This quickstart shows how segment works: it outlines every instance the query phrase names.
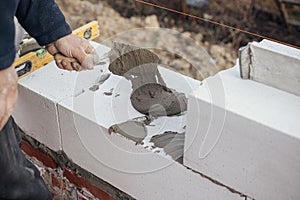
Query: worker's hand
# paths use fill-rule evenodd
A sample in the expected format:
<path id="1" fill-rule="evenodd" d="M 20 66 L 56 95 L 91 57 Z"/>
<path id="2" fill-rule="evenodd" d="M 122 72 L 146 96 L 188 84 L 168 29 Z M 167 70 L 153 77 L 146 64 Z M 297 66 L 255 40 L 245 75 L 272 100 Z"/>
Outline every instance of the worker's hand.
<path id="1" fill-rule="evenodd" d="M 9 68 L 0 71 L 0 130 L 2 130 L 2 129 L 6 123 L 12 113 L 12 112 L 15 107 L 17 99 L 17 82 L 18 78 L 14 66 L 10 66 Z"/>
<path id="2" fill-rule="evenodd" d="M 73 58 L 77 59 L 80 64 L 75 66 L 70 62 L 59 57 L 55 57 L 56 63 L 59 68 L 69 70 L 74 70 L 78 71 L 88 69 L 93 69 L 94 65 L 93 60 L 93 54 L 95 51 L 93 47 L 91 45 L 87 40 L 74 35 L 70 34 L 48 45 L 47 46 L 47 51 L 51 54 L 55 56 L 55 54 L 60 53 L 67 57 Z"/>

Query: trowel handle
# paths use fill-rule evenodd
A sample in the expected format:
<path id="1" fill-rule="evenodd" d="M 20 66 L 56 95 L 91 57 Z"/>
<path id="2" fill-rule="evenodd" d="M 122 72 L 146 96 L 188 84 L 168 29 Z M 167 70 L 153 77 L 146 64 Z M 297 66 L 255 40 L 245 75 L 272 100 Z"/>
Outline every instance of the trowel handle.
<path id="1" fill-rule="evenodd" d="M 77 59 L 68 57 L 65 56 L 60 53 L 58 53 L 54 55 L 55 60 L 65 60 L 69 62 L 73 65 L 79 65 L 80 67 L 80 64 Z"/>

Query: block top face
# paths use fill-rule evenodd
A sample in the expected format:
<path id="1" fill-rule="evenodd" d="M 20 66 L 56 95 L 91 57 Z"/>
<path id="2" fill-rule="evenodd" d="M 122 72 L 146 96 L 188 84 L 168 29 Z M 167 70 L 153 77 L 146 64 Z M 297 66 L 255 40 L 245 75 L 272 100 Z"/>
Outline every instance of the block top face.
<path id="1" fill-rule="evenodd" d="M 94 88 L 93 84 L 87 87 L 80 93 L 59 103 L 63 107 L 88 119 L 98 123 L 98 124 L 107 129 L 111 126 L 118 123 L 122 123 L 132 119 L 145 116 L 141 113 L 140 113 L 134 109 L 131 103 L 130 98 L 133 90 L 130 82 L 124 78 L 113 74 L 110 74 L 107 80 Z M 201 82 L 174 72 L 162 67 L 158 67 L 163 79 L 168 87 L 174 89 L 178 92 L 182 92 L 187 96 L 201 86 Z M 176 120 L 182 121 L 184 116 L 175 116 L 173 117 L 161 117 L 158 119 L 159 123 L 166 125 L 168 130 L 175 131 L 176 128 L 171 127 L 177 124 Z M 159 129 L 153 127 L 149 128 L 154 131 L 158 131 Z M 169 119 L 169 123 L 162 123 L 165 119 Z M 100 77 L 104 74 L 109 73 L 109 71 L 105 70 Z"/>
<path id="2" fill-rule="evenodd" d="M 108 69 L 109 63 L 109 59 L 105 59 L 100 65 L 95 66 L 93 70 L 78 72 L 71 72 L 59 69 L 54 61 L 28 75 L 19 81 L 20 86 L 49 100 L 69 110 L 97 123 L 107 129 L 111 126 L 118 123 L 122 123 L 135 118 L 145 116 L 136 111 L 133 107 L 130 101 L 130 97 L 133 90 L 132 83 L 123 77 L 112 74 Z M 157 67 L 166 85 L 170 88 L 182 93 L 187 96 L 200 86 L 201 82 L 172 71 L 162 67 Z M 159 126 L 166 125 L 166 131 L 171 131 L 182 130 L 181 123 L 185 124 L 185 116 L 175 116 L 173 117 L 163 117 L 156 121 L 155 124 L 162 124 L 155 127 L 151 127 L 152 132 L 164 131 L 156 128 Z M 108 53 L 110 48 L 94 42 L 92 44 L 100 56 Z M 169 121 L 165 122 L 167 118 Z"/>
<path id="3" fill-rule="evenodd" d="M 88 86 L 83 88 L 79 93 L 58 103 L 58 108 L 61 115 L 67 115 L 68 123 L 72 123 L 76 129 L 77 135 L 82 138 L 82 141 L 87 143 L 89 147 L 93 147 L 89 142 L 87 137 L 88 127 L 84 128 L 81 127 L 91 123 L 96 127 L 101 128 L 101 131 L 108 132 L 115 137 L 115 132 L 119 137 L 115 140 L 108 140 L 111 142 L 121 141 L 127 145 L 115 145 L 121 148 L 126 148 L 132 146 L 132 142 L 140 142 L 141 137 L 134 137 L 135 140 L 127 136 L 138 136 L 133 131 L 135 126 L 138 132 L 146 128 L 146 135 L 140 144 L 145 148 L 149 148 L 152 152 L 156 150 L 151 148 L 150 140 L 153 136 L 162 134 L 166 132 L 175 132 L 180 134 L 185 132 L 186 122 L 186 112 L 182 112 L 180 115 L 168 116 L 161 116 L 152 118 L 150 124 L 145 123 L 143 128 L 137 121 L 143 121 L 145 115 L 135 110 L 130 99 L 134 89 L 134 76 L 132 82 L 122 76 L 112 74 L 108 69 L 109 62 L 103 66 L 102 72 L 97 74 L 98 78 Z M 187 97 L 201 85 L 201 82 L 162 67 L 158 66 L 158 71 L 167 87 L 183 94 Z M 86 79 L 79 73 L 77 80 Z M 166 156 L 160 148 L 159 152 Z M 80 85 L 80 81 L 74 84 Z M 122 130 L 116 131 L 117 127 Z M 102 135 L 101 132 L 95 134 Z M 90 151 L 95 152 L 92 148 Z"/>
<path id="4" fill-rule="evenodd" d="M 223 71 L 218 74 L 203 81 L 203 85 L 195 92 L 194 98 L 200 101 L 206 102 L 210 105 L 219 107 L 227 111 L 232 112 L 244 117 L 278 130 L 293 137 L 300 138 L 300 125 L 299 121 L 300 111 L 300 97 L 283 91 L 254 81 L 241 79 L 239 75 L 239 67 L 237 66 L 229 70 Z"/>
<path id="5" fill-rule="evenodd" d="M 279 54 L 282 54 L 289 57 L 292 57 L 300 61 L 300 50 L 295 48 L 284 45 L 279 43 L 273 42 L 269 40 L 263 40 L 263 41 L 259 43 L 257 42 L 253 42 L 252 45 L 263 48 L 267 50 L 275 52 Z"/>
<path id="6" fill-rule="evenodd" d="M 98 74 L 101 73 L 103 66 L 97 66 L 92 70 L 85 71 L 79 72 L 72 71 L 72 72 L 60 69 L 56 65 L 54 61 L 37 70 L 33 72 L 27 76 L 19 80 L 19 85 L 26 88 L 47 98 L 55 102 L 59 102 L 67 98 L 75 95 L 79 93 L 84 88 L 92 84 L 98 78 Z M 97 52 L 103 54 L 111 50 L 107 47 L 94 42 L 90 42 L 97 50 Z M 79 80 L 77 80 L 80 73 L 80 77 L 86 77 L 81 79 L 80 78 L 81 83 L 79 84 L 77 83 Z"/>

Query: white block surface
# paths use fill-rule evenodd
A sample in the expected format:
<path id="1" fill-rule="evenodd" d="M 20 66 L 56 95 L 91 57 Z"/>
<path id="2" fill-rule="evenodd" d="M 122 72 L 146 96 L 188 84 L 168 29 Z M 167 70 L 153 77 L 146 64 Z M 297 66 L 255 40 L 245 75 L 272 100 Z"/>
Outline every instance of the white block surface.
<path id="1" fill-rule="evenodd" d="M 202 86 L 189 99 L 185 148 L 184 164 L 255 199 L 286 199 L 295 200 L 300 199 L 300 125 L 299 121 L 300 111 L 300 97 L 291 94 L 250 80 L 242 80 L 236 66 L 235 68 L 222 72 L 215 76 L 204 81 Z"/>
<path id="2" fill-rule="evenodd" d="M 62 148 L 60 131 L 58 121 L 58 116 L 56 103 L 44 97 L 40 94 L 34 92 L 28 88 L 22 85 L 19 85 L 19 95 L 18 102 L 13 114 L 14 119 L 18 125 L 24 132 L 42 143 L 47 145 L 51 149 L 55 151 L 61 150 Z"/>
<path id="3" fill-rule="evenodd" d="M 232 199 L 242 199 L 239 195 L 231 192 L 227 189 L 214 183 L 174 161 L 163 153 L 155 153 L 118 134 L 109 135 L 107 130 L 110 126 L 142 115 L 133 109 L 129 100 L 131 89 L 129 82 L 123 78 L 111 75 L 109 79 L 99 86 L 98 91 L 91 91 L 90 87 L 97 83 L 102 76 L 108 73 L 107 66 L 98 66 L 92 71 L 78 73 L 59 70 L 53 62 L 36 71 L 30 75 L 20 80 L 19 93 L 20 93 L 18 105 L 14 115 L 17 123 L 25 132 L 55 151 L 63 150 L 71 160 L 83 168 L 127 193 L 138 199 Z M 183 115 L 174 117 L 162 117 L 154 121 L 152 126 L 148 127 L 148 137 L 167 131 L 184 131 L 187 118 Z M 190 93 L 200 86 L 199 82 L 162 68 L 159 68 L 168 86 L 182 92 Z M 104 53 L 110 49 L 100 45 L 98 50 Z M 106 95 L 103 93 L 112 91 L 112 95 Z"/>
<path id="4" fill-rule="evenodd" d="M 63 150 L 69 157 L 75 163 L 130 195 L 138 199 L 225 199 L 242 199 L 238 194 L 234 194 L 224 187 L 217 185 L 186 168 L 169 157 L 159 153 L 155 153 L 146 149 L 141 145 L 137 145 L 132 141 L 118 134 L 108 134 L 108 128 L 112 125 L 129 120 L 143 115 L 134 110 L 129 100 L 130 94 L 132 89 L 128 81 L 123 78 L 112 75 L 109 79 L 101 85 L 99 89 L 95 92 L 88 90 L 81 94 L 73 98 L 69 98 L 59 104 L 58 108 L 59 112 L 63 145 Z M 180 92 L 189 93 L 199 87 L 200 82 L 194 80 L 163 68 L 159 68 L 163 78 L 168 86 L 175 89 Z M 147 127 L 149 136 L 162 133 L 168 130 L 175 131 L 182 130 L 187 121 L 184 116 L 178 116 L 174 117 L 162 117 L 152 123 L 154 126 Z M 108 96 L 103 93 L 106 91 L 113 91 L 112 95 Z"/>
<path id="5" fill-rule="evenodd" d="M 133 141 L 127 139 L 117 134 L 108 135 L 107 129 L 98 124 L 94 121 L 88 120 L 86 117 L 75 114 L 66 108 L 60 107 L 59 109 L 62 128 L 63 142 L 64 150 L 67 154 L 75 163 L 104 180 L 137 199 L 145 200 L 162 199 L 169 199 L 176 200 L 189 199 L 193 200 L 202 199 L 212 200 L 219 199 L 226 199 L 230 200 L 243 199 L 237 194 L 232 193 L 224 187 L 217 185 L 186 168 L 180 164 L 160 155 L 148 150 L 141 146 L 136 146 Z M 64 123 L 72 121 L 69 119 L 74 119 L 75 123 Z"/>
<path id="6" fill-rule="evenodd" d="M 247 47 L 241 49 L 240 52 L 241 68 L 242 72 L 241 74 L 243 78 L 253 80 L 300 96 L 300 89 L 299 85 L 300 81 L 300 50 L 267 40 L 263 40 L 262 42 L 253 42 L 248 44 Z"/>
<path id="7" fill-rule="evenodd" d="M 19 96 L 17 106 L 13 114 L 14 119 L 21 129 L 25 131 L 29 135 L 46 145 L 53 150 L 57 151 L 62 149 L 61 138 L 58 121 L 57 103 L 63 100 L 79 94 L 83 89 L 95 82 L 102 67 L 98 67 L 91 71 L 81 72 L 79 78 L 77 72 L 70 72 L 58 69 L 54 62 L 52 62 L 47 65 L 35 71 L 31 74 L 19 80 Z M 110 49 L 94 42 L 93 44 L 99 52 L 105 53 Z"/>

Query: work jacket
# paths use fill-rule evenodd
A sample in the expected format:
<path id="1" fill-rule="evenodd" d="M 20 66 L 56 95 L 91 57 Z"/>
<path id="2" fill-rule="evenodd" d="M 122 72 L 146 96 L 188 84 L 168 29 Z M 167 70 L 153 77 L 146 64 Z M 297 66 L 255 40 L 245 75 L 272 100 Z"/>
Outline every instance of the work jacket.
<path id="1" fill-rule="evenodd" d="M 5 69 L 12 65 L 15 58 L 16 52 L 14 43 L 15 37 L 15 33 L 14 16 L 16 16 L 19 22 L 22 26 L 31 36 L 35 38 L 40 45 L 43 46 L 53 42 L 62 37 L 67 35 L 71 33 L 71 30 L 68 24 L 66 23 L 65 18 L 58 6 L 54 0 L 0 0 L 0 70 Z"/>

